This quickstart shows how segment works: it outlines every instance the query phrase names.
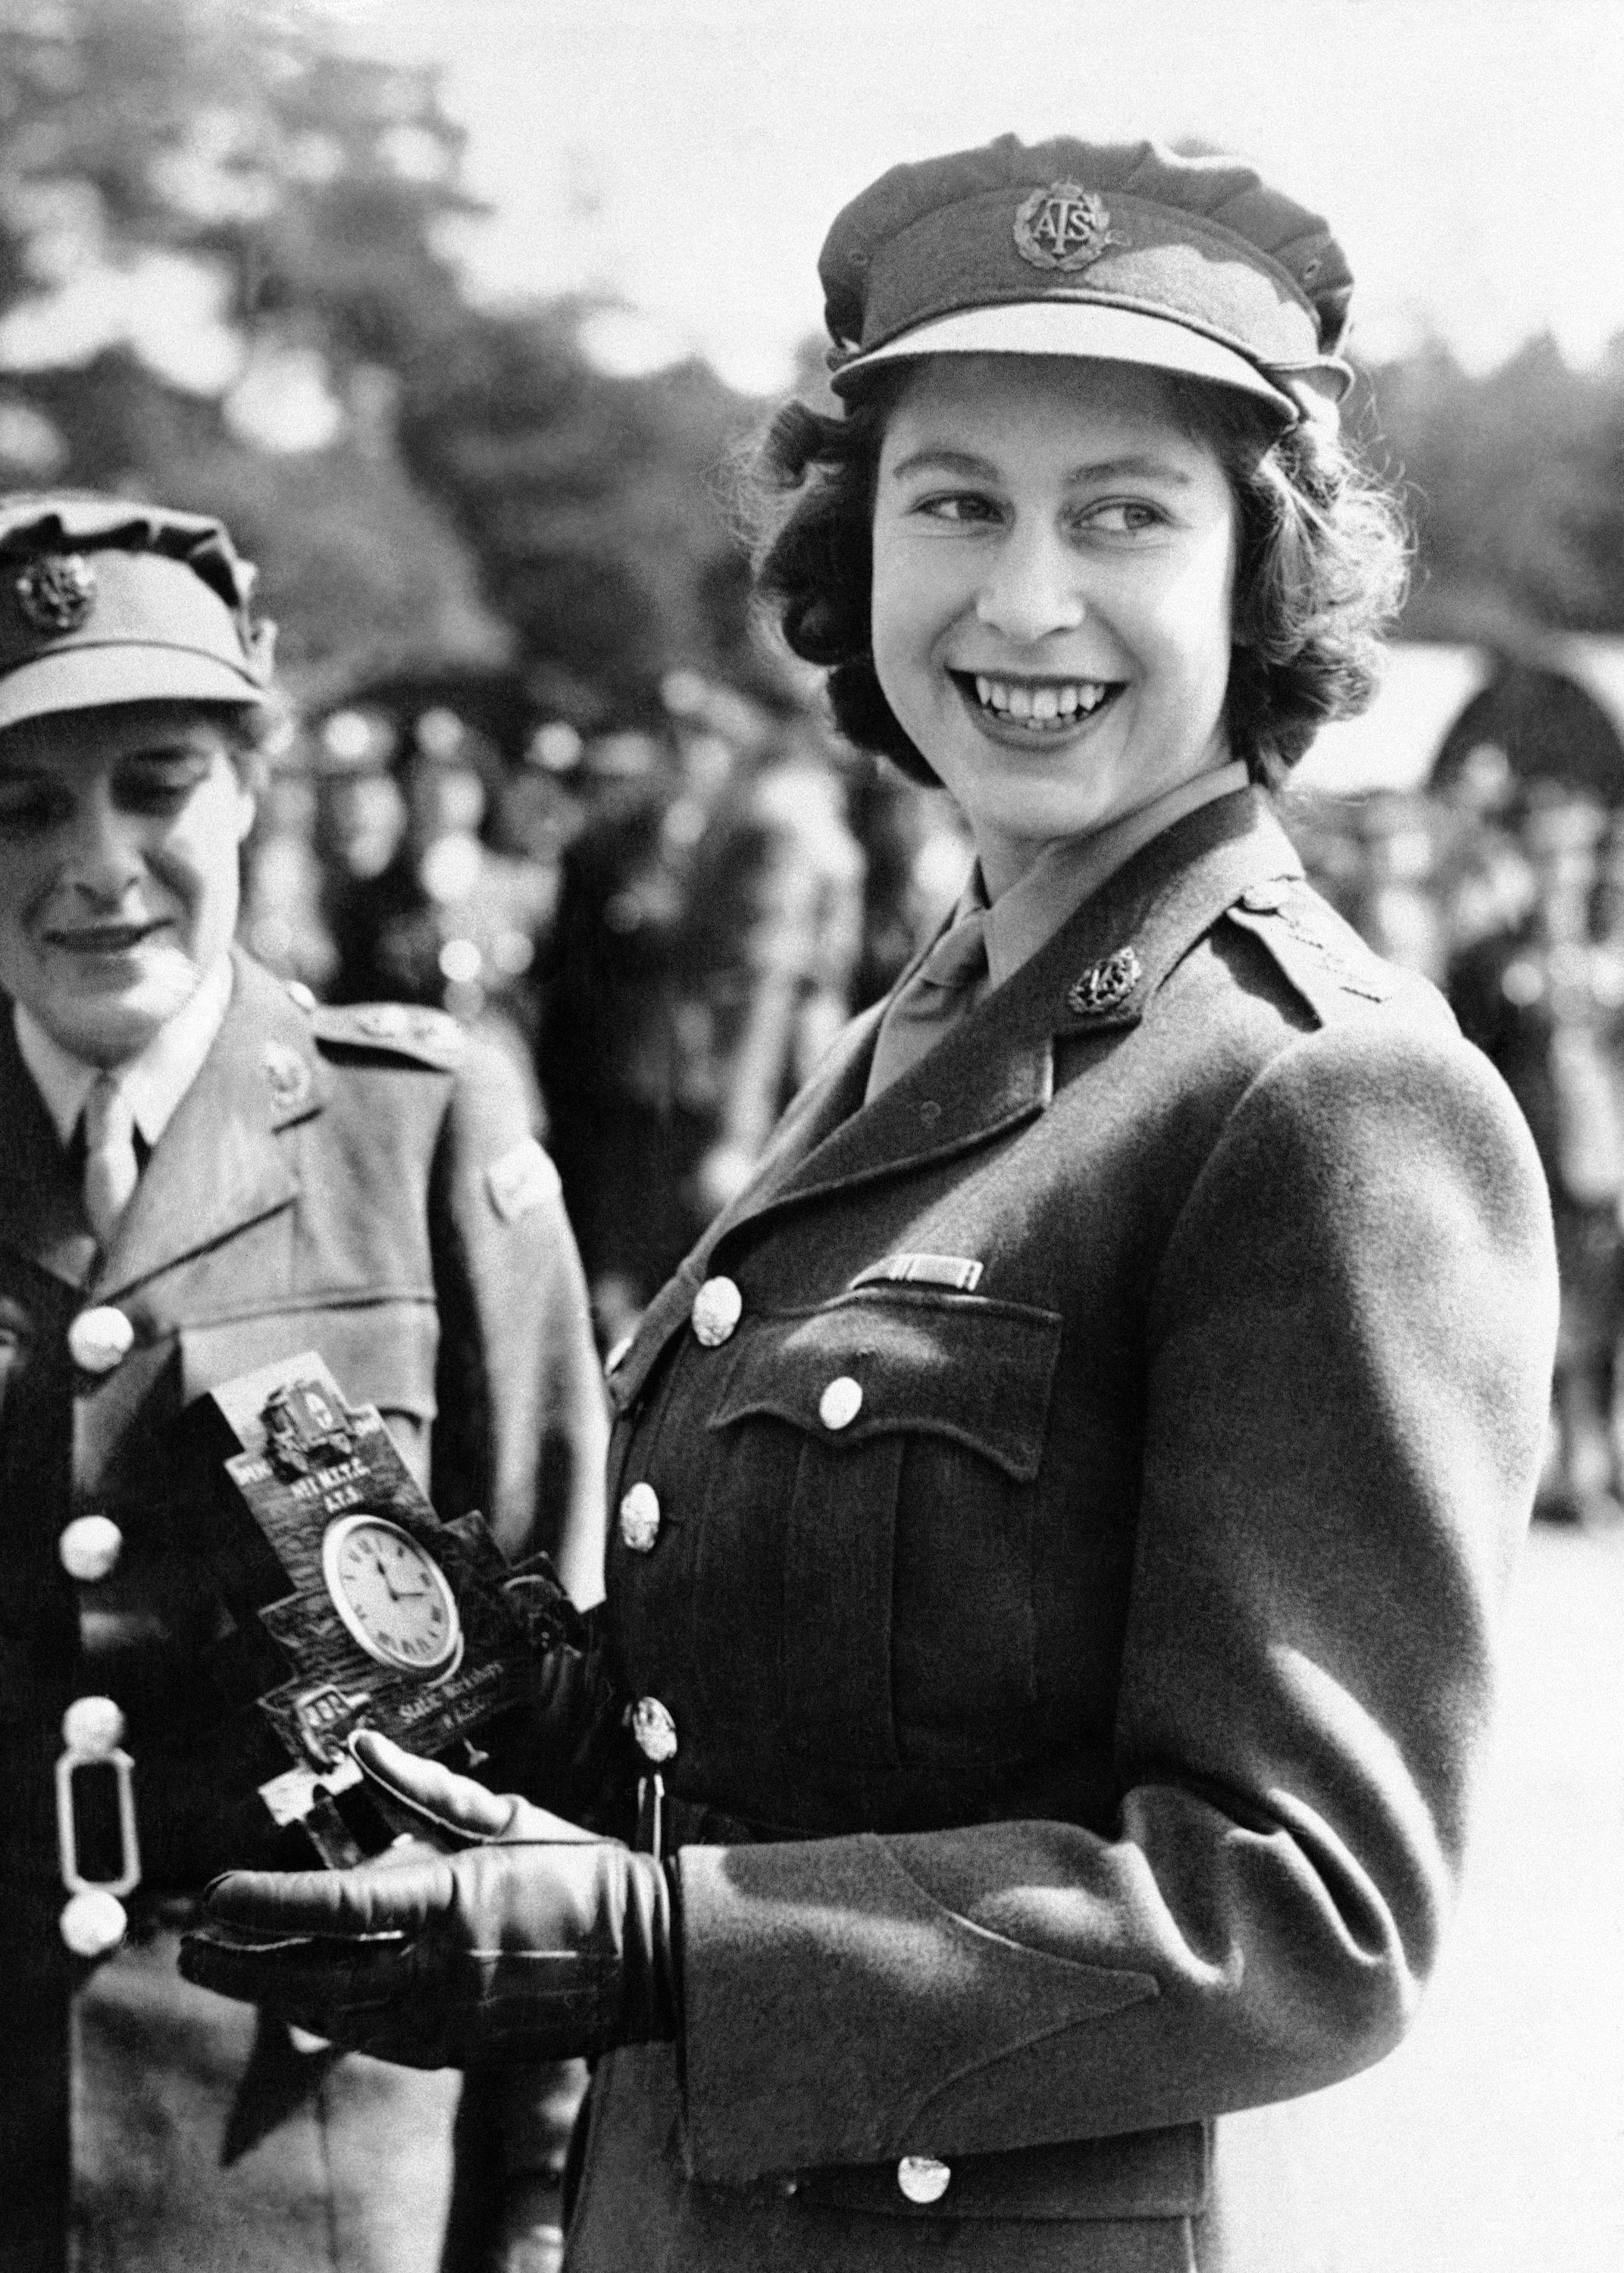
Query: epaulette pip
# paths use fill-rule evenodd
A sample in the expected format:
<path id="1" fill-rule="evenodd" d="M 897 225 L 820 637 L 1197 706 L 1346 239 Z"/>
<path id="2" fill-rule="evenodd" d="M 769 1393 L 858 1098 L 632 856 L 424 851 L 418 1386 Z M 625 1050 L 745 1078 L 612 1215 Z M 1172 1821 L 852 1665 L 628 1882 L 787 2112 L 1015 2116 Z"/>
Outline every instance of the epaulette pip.
<path id="1" fill-rule="evenodd" d="M 1356 1006 L 1385 1003 L 1404 988 L 1405 976 L 1375 955 L 1358 934 L 1299 877 L 1276 879 L 1249 887 L 1227 911 L 1228 919 L 1261 941 L 1292 987 L 1323 1024 L 1334 1022 Z"/>
<path id="2" fill-rule="evenodd" d="M 385 1002 L 339 1006 L 318 1005 L 311 1018 L 315 1039 L 319 1046 L 377 1051 L 405 1057 L 440 1070 L 450 1070 L 460 1063 L 468 1047 L 465 1030 L 449 1015 L 434 1009 Z"/>

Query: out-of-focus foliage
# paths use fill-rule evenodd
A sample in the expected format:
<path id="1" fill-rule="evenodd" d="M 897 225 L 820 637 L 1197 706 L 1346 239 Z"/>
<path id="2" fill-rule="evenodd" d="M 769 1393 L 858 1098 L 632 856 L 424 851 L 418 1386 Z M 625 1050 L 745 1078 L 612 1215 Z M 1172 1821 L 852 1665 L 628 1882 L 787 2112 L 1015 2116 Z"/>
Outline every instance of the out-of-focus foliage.
<path id="1" fill-rule="evenodd" d="M 1532 340 L 1499 368 L 1481 376 L 1465 373 L 1442 346 L 1430 346 L 1372 373 L 1379 429 L 1373 458 L 1403 484 L 1418 535 L 1418 574 L 1403 629 L 1413 637 L 1502 640 L 1520 623 L 1591 631 L 1624 632 L 1624 345 L 1591 370 L 1574 371 L 1548 338 Z"/>
<path id="2" fill-rule="evenodd" d="M 443 222 L 475 210 L 457 185 L 463 136 L 440 112 L 432 75 L 341 54 L 323 39 L 319 11 L 243 0 L 10 0 L 0 23 L 0 318 L 53 317 L 68 337 L 86 313 L 184 293 L 206 315 L 196 368 L 170 344 L 159 368 L 116 328 L 88 354 L 8 372 L 0 383 L 0 479 L 14 486 L 47 478 L 149 493 L 228 514 L 243 547 L 266 570 L 266 601 L 296 664 L 342 651 L 437 642 L 460 652 L 501 651 L 501 629 L 477 604 L 473 567 L 455 534 L 402 472 L 390 439 L 400 365 L 459 326 L 465 312 L 455 272 L 436 241 Z M 290 410 L 314 447 L 272 452 Z"/>
<path id="3" fill-rule="evenodd" d="M 408 375 L 400 432 L 406 461 L 425 487 L 453 514 L 483 566 L 487 599 L 512 625 L 526 657 L 550 678 L 614 690 L 614 708 L 632 716 L 665 671 L 679 662 L 737 682 L 759 678 L 762 667 L 746 641 L 746 569 L 728 528 L 721 466 L 760 408 L 733 394 L 700 363 L 640 379 L 610 378 L 593 369 L 576 343 L 580 311 L 566 304 L 525 316 L 480 316 Z"/>

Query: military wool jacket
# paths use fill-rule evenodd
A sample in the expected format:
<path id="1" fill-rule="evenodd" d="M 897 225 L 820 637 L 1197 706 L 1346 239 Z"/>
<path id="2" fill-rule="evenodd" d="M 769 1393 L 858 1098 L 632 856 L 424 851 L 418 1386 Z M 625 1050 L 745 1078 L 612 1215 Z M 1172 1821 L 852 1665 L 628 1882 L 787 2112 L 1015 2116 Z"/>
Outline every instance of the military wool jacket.
<path id="1" fill-rule="evenodd" d="M 238 956 L 229 1010 L 208 1057 L 153 1152 L 106 1257 L 99 1259 L 81 1209 L 79 1179 L 18 1053 L 9 1003 L 0 1001 L 0 1847 L 8 2021 L 0 2052 L 0 2267 L 59 2269 L 64 2260 L 70 1999 L 126 2001 L 122 2055 L 102 2031 L 100 2101 L 156 2140 L 191 2106 L 170 2145 L 197 2158 L 212 2184 L 238 2074 L 204 2036 L 196 1992 L 139 1961 L 171 1897 L 239 1859 L 244 1730 L 255 1711 L 227 1680 L 234 1637 L 209 1548 L 217 1470 L 196 1453 L 184 1415 L 212 1384 L 312 1348 L 354 1401 L 377 1403 L 444 1518 L 481 1508 L 509 1555 L 551 1545 L 587 1574 L 599 1550 L 604 1415 L 580 1273 L 551 1167 L 533 1137 L 523 1089 L 508 1064 L 438 1015 L 382 1004 L 338 1011 L 305 1007 L 249 958 Z M 54 1778 L 64 1707 L 89 1694 L 110 1695 L 125 1714 L 144 1872 L 128 1947 L 94 1975 L 71 1960 L 62 1943 Z M 315 2202 L 279 2237 L 272 2217 L 233 2246 L 236 2264 L 324 2264 L 333 2214 Z M 100 1577 L 71 1577 L 61 1557 L 64 1527 L 92 1513 L 117 1527 L 117 1557 Z M 74 1322 L 92 1309 L 117 1312 L 131 1328 L 128 1352 L 101 1371 L 75 1362 Z M 127 2217 L 116 2262 L 127 2272 L 182 2262 L 186 2252 L 161 2218 L 142 2242 Z M 118 2224 L 121 2172 L 98 2142 L 109 2220 Z M 387 2130 L 378 2115 L 373 2164 L 387 2177 Z M 171 2172 L 169 2213 L 184 2210 L 189 2186 Z M 165 2062 L 183 2079 L 166 2097 Z M 188 2149 L 186 2122 L 209 2135 Z"/>
<path id="2" fill-rule="evenodd" d="M 668 1843 L 677 1848 L 683 2044 L 619 2052 L 599 2072 L 567 2256 L 572 2273 L 932 2267 L 1132 2273 L 1307 2263 L 1243 2231 L 1213 2157 L 1216 2118 L 1331 2085 L 1388 2052 L 1411 2018 L 1453 1903 L 1493 1700 L 1497 1619 L 1542 1452 L 1557 1303 L 1549 1212 L 1534 1149 L 1505 1088 L 1429 986 L 1380 963 L 1310 889 L 1265 799 L 1249 790 L 1199 810 L 1145 848 L 905 1077 L 863 1103 L 879 1007 L 857 1021 L 787 1116 L 756 1177 L 661 1294 L 611 1376 L 610 1615 L 625 1677 L 663 1760 Z"/>

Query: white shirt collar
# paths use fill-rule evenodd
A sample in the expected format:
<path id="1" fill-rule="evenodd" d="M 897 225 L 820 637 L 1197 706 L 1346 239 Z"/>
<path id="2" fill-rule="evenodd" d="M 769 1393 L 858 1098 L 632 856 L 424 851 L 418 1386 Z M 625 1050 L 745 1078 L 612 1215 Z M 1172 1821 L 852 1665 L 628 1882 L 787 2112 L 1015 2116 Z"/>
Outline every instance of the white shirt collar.
<path id="1" fill-rule="evenodd" d="M 138 1130 L 149 1147 L 155 1146 L 211 1050 L 229 1007 L 234 977 L 230 956 L 221 955 L 180 1010 L 163 1025 L 140 1054 L 113 1069 L 129 1099 Z M 65 1148 L 71 1141 L 92 1085 L 101 1070 L 64 1049 L 20 1002 L 12 1010 L 19 1050 Z"/>

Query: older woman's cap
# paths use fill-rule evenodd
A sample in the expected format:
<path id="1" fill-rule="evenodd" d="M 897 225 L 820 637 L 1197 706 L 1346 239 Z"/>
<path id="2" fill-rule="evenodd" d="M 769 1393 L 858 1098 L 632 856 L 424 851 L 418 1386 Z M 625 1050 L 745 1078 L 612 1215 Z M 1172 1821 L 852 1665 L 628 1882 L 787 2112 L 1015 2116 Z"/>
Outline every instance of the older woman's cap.
<path id="1" fill-rule="evenodd" d="M 0 729 L 41 714 L 146 700 L 181 700 L 251 705 L 265 703 L 271 675 L 274 626 L 253 621 L 248 607 L 255 571 L 236 554 L 223 524 L 211 518 L 128 500 L 67 492 L 0 496 Z"/>
<path id="2" fill-rule="evenodd" d="M 828 233 L 819 261 L 835 390 L 845 394 L 874 365 L 923 354 L 989 352 L 1069 355 L 1151 365 L 1239 388 L 1268 402 L 1291 424 L 1305 415 L 1331 417 L 1352 376 L 1339 356 L 1353 280 L 1324 220 L 1265 185 L 1250 168 L 1229 159 L 1182 158 L 1153 144 L 1098 145 L 1063 138 L 1028 147 L 1011 134 L 981 148 L 893 169 L 845 207 Z"/>

